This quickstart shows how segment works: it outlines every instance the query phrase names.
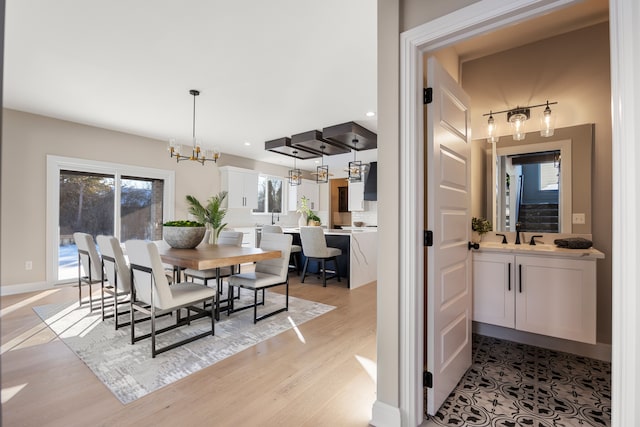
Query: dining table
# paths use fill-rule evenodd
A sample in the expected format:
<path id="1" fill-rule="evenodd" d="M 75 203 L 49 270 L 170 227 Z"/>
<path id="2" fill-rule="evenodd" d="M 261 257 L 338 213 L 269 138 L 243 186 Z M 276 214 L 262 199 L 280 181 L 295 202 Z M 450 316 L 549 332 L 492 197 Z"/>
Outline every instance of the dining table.
<path id="1" fill-rule="evenodd" d="M 242 247 L 230 245 L 202 244 L 192 249 L 183 249 L 173 248 L 167 245 L 162 245 L 158 247 L 159 253 L 163 263 L 173 265 L 175 269 L 183 269 L 187 268 L 197 270 L 203 270 L 216 269 L 216 285 L 217 289 L 215 314 L 216 320 L 219 320 L 221 285 L 220 268 L 270 259 L 280 258 L 282 252 L 278 250 L 264 250 L 259 248 L 249 247 Z"/>

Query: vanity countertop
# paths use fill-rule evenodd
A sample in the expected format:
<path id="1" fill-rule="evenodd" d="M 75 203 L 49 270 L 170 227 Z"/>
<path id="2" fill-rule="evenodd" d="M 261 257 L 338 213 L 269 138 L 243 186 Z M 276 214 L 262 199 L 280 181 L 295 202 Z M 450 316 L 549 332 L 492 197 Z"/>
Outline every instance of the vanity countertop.
<path id="1" fill-rule="evenodd" d="M 544 244 L 538 244 L 534 245 L 524 244 L 517 245 L 513 243 L 504 244 L 497 242 L 481 242 L 479 252 L 517 253 L 531 255 L 554 256 L 577 258 L 583 258 L 602 259 L 605 257 L 603 253 L 594 248 L 584 249 L 573 249 L 561 248 L 554 245 Z"/>

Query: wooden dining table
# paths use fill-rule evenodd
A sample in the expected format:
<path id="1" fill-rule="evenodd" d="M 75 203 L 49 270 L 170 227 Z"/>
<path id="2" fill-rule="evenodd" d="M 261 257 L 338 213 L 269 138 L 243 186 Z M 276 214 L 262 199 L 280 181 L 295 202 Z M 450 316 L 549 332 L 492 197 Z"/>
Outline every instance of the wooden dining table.
<path id="1" fill-rule="evenodd" d="M 241 247 L 229 245 L 202 244 L 193 249 L 179 249 L 173 248 L 167 245 L 158 246 L 159 253 L 163 263 L 169 264 L 181 269 L 187 268 L 197 270 L 203 270 L 216 269 L 216 288 L 217 286 L 215 317 L 219 321 L 221 284 L 220 281 L 220 268 L 264 260 L 277 258 L 281 256 L 281 251 L 277 250 L 264 250 L 259 248 L 245 247 Z"/>

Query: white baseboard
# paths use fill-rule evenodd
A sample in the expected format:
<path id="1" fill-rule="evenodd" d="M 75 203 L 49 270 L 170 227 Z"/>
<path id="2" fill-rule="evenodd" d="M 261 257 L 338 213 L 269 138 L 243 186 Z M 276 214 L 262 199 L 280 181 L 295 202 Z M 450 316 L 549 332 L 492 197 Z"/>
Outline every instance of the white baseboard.
<path id="1" fill-rule="evenodd" d="M 372 420 L 370 421 L 370 425 L 378 427 L 401 427 L 401 423 L 402 423 L 400 410 L 399 408 L 377 400 L 374 403 L 372 410 Z"/>
<path id="2" fill-rule="evenodd" d="M 62 286 L 74 285 L 73 283 L 57 284 L 53 285 L 49 283 L 45 282 L 35 282 L 31 283 L 20 284 L 10 285 L 6 285 L 0 286 L 0 296 L 5 296 L 26 293 L 31 292 L 42 291 L 52 289 Z"/>
<path id="3" fill-rule="evenodd" d="M 492 325 L 477 322 L 473 322 L 473 332 L 478 334 L 525 344 L 578 355 L 604 361 L 611 362 L 611 356 L 612 348 L 611 344 L 599 343 L 591 344 L 567 340 L 520 331 L 513 329 Z"/>

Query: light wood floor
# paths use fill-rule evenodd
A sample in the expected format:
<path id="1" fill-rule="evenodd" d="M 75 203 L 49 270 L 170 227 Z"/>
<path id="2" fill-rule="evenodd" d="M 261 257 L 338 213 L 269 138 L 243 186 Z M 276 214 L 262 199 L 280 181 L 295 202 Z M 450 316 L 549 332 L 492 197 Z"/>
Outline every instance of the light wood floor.
<path id="1" fill-rule="evenodd" d="M 326 289 L 313 278 L 302 284 L 294 277 L 290 289 L 291 295 L 336 306 L 335 310 L 299 326 L 306 343 L 301 342 L 292 329 L 126 405 L 121 404 L 84 363 L 39 320 L 31 307 L 56 302 L 70 301 L 77 298 L 77 287 L 65 287 L 57 290 L 2 297 L 2 317 L 1 382 L 3 391 L 2 426 L 84 426 L 88 425 L 125 426 L 167 425 L 178 426 L 204 425 L 211 426 L 368 426 L 375 397 L 375 383 L 359 360 L 375 361 L 376 347 L 376 283 L 349 291 L 341 284 L 328 284 Z"/>

